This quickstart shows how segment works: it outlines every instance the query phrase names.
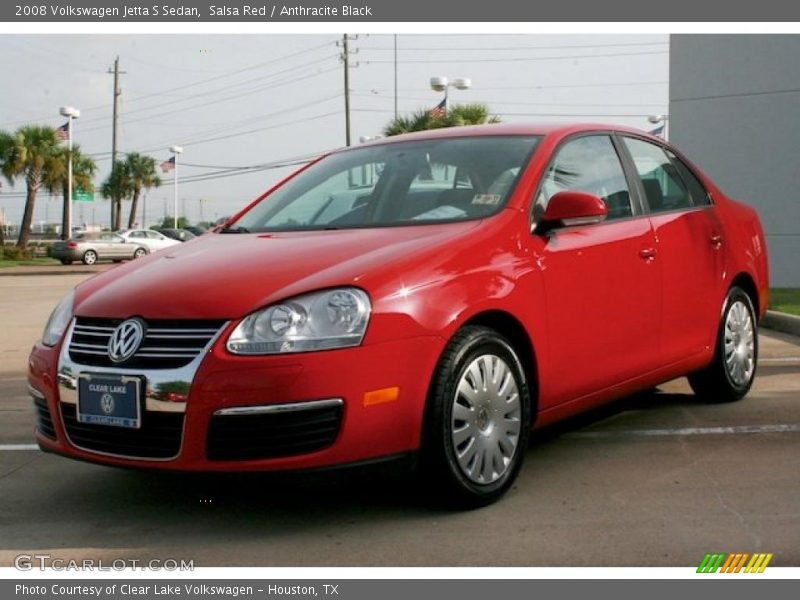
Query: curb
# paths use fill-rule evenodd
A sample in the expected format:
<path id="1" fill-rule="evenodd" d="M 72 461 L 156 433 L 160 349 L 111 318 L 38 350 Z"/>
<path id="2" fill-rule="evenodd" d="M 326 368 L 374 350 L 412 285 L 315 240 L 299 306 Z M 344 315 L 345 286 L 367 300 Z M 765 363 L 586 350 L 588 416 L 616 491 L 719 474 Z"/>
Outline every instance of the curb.
<path id="1" fill-rule="evenodd" d="M 90 275 L 103 272 L 108 269 L 87 269 L 53 268 L 41 269 L 34 267 L 9 267 L 0 270 L 0 277 L 29 276 L 42 276 L 65 275 Z M 30 268 L 30 271 L 21 270 Z"/>
<path id="2" fill-rule="evenodd" d="M 768 310 L 759 325 L 769 329 L 797 336 L 800 336 L 800 317 L 775 311 Z"/>

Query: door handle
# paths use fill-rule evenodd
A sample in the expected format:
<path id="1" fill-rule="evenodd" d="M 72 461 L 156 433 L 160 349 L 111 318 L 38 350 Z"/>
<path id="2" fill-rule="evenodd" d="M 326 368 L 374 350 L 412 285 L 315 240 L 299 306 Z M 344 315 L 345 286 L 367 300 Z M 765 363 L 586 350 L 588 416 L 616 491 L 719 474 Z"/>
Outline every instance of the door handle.
<path id="1" fill-rule="evenodd" d="M 723 236 L 720 234 L 712 234 L 710 238 L 711 245 L 715 248 L 719 248 L 722 246 L 723 240 Z"/>
<path id="2" fill-rule="evenodd" d="M 640 257 L 645 260 L 650 261 L 655 258 L 657 253 L 657 249 L 653 247 L 645 247 L 647 248 L 642 248 L 639 252 Z"/>

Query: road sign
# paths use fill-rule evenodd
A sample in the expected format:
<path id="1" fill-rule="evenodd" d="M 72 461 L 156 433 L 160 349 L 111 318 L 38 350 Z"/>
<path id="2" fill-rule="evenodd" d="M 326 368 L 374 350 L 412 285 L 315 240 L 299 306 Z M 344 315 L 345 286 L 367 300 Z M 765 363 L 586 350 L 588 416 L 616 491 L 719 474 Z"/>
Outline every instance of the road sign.
<path id="1" fill-rule="evenodd" d="M 94 202 L 94 192 L 86 192 L 82 190 L 76 190 L 73 196 L 73 202 Z"/>

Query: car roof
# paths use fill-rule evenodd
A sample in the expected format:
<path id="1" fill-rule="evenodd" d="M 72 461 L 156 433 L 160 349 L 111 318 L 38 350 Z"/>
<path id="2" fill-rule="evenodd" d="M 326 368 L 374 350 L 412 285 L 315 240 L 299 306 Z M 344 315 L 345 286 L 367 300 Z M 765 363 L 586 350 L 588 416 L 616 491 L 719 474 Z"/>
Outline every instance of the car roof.
<path id="1" fill-rule="evenodd" d="M 572 122 L 574 123 L 533 122 L 531 123 L 500 123 L 470 126 L 450 127 L 398 135 L 366 142 L 355 147 L 362 147 L 407 141 L 420 140 L 507 135 L 556 136 L 561 137 L 577 133 L 597 131 L 616 131 L 646 136 L 650 134 L 642 130 L 617 124 L 587 123 Z"/>

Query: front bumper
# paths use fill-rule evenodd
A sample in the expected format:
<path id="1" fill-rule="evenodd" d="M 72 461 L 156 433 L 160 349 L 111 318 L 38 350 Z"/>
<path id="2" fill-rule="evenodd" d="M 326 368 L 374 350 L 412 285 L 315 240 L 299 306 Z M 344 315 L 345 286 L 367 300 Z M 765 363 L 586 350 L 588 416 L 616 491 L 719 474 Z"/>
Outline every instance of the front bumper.
<path id="1" fill-rule="evenodd" d="M 118 466 L 193 471 L 277 471 L 335 466 L 405 453 L 419 448 L 424 407 L 433 370 L 444 345 L 439 337 L 419 337 L 345 349 L 292 355 L 257 357 L 232 356 L 220 342 L 229 334 L 229 325 L 207 353 L 201 356 L 190 378 L 188 396 L 176 398 L 147 393 L 144 416 L 180 429 L 176 452 L 157 457 L 137 457 L 135 451 L 120 452 L 116 445 L 106 452 L 97 445 L 90 449 L 70 435 L 67 427 L 74 416 L 75 394 L 64 387 L 64 351 L 60 351 L 37 344 L 30 355 L 28 380 L 33 394 L 42 397 L 36 401 L 40 423 L 35 438 L 42 449 L 82 460 Z M 253 439 L 264 434 L 264 428 L 246 426 L 237 431 L 219 431 L 219 417 L 242 412 L 274 413 L 287 406 L 339 400 L 339 415 L 334 419 L 329 405 L 326 413 L 299 411 L 281 421 L 269 421 L 265 427 L 290 445 L 277 456 L 262 458 L 252 448 Z M 308 431 L 308 422 L 294 418 L 303 413 L 336 425 L 325 445 L 291 445 L 293 432 Z M 166 383 L 164 371 L 139 372 L 156 391 Z M 218 441 L 220 435 L 235 446 L 240 437 L 243 446 L 250 444 L 250 451 L 219 452 Z M 73 373 L 98 369 L 71 364 Z M 374 391 L 397 388 L 397 393 L 381 394 Z M 256 411 L 230 409 L 250 407 Z M 51 429 L 45 425 L 49 413 Z M 117 437 L 127 435 L 121 430 Z"/>

